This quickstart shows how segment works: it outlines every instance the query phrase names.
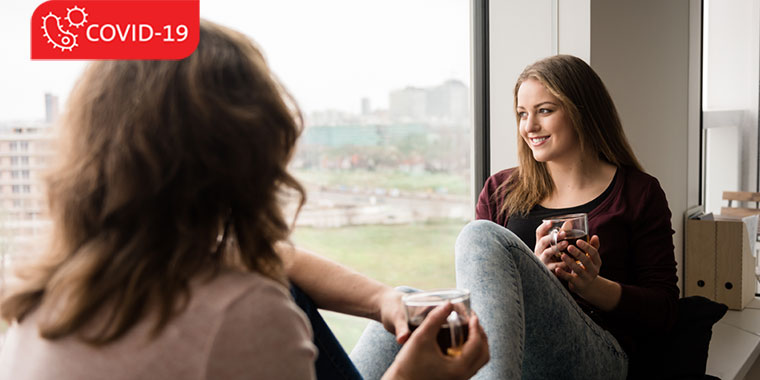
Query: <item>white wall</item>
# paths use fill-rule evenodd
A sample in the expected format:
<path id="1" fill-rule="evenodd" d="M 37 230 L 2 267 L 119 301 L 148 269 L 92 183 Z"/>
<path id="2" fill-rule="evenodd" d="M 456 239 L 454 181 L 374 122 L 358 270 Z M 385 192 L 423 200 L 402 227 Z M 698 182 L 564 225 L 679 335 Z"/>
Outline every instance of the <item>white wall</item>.
<path id="1" fill-rule="evenodd" d="M 590 10 L 591 4 L 591 0 L 582 0 L 562 1 L 558 0 L 558 29 L 559 33 L 558 40 L 558 53 L 573 55 L 582 59 L 587 62 L 590 62 L 591 50 L 591 15 Z"/>
<path id="2" fill-rule="evenodd" d="M 625 130 L 633 149 L 647 171 L 659 179 L 666 193 L 673 216 L 672 221 L 675 232 L 676 259 L 680 263 L 682 258 L 683 214 L 691 200 L 689 190 L 698 186 L 697 176 L 691 174 L 688 158 L 698 146 L 688 128 L 699 130 L 699 124 L 689 126 L 690 114 L 692 122 L 700 120 L 692 114 L 699 111 L 694 106 L 694 90 L 688 79 L 695 76 L 689 65 L 694 56 L 694 28 L 690 28 L 690 18 L 695 18 L 691 4 L 698 6 L 699 1 L 676 1 L 644 0 L 623 2 L 603 0 L 558 1 L 557 25 L 552 25 L 552 1 L 509 0 L 491 2 L 490 16 L 491 30 L 490 42 L 491 68 L 492 171 L 516 165 L 516 127 L 512 110 L 512 91 L 516 77 L 525 66 L 552 53 L 552 30 L 559 30 L 558 42 L 559 52 L 573 54 L 588 60 L 606 84 L 617 106 Z"/>
<path id="3" fill-rule="evenodd" d="M 603 79 L 616 103 L 626 134 L 636 154 L 646 171 L 658 178 L 667 196 L 672 215 L 672 224 L 675 231 L 674 241 L 678 263 L 682 262 L 683 214 L 687 208 L 688 170 L 687 159 L 688 155 L 689 113 L 688 103 L 689 87 L 689 2 L 679 1 L 644 0 L 621 2 L 594 0 L 591 7 L 591 65 Z"/>
<path id="4" fill-rule="evenodd" d="M 492 173 L 517 165 L 516 149 L 517 145 L 517 128 L 513 109 L 514 105 L 513 89 L 518 76 L 527 65 L 539 59 L 552 54 L 552 0 L 528 0 L 510 1 L 496 0 L 489 3 L 490 47 L 490 127 L 491 131 L 490 140 L 491 161 L 490 168 Z"/>

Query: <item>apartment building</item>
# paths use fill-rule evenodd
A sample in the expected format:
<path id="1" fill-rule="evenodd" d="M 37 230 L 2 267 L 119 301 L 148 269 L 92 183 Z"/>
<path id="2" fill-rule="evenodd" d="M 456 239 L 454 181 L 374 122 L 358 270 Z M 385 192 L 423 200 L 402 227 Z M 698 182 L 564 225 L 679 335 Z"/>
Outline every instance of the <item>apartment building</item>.
<path id="1" fill-rule="evenodd" d="M 51 122 L 16 122 L 0 124 L 0 253 L 3 257 L 3 263 L 22 257 L 35 248 L 35 244 L 46 233 L 50 226 L 44 188 L 42 180 L 44 173 L 51 163 L 54 143 Z"/>

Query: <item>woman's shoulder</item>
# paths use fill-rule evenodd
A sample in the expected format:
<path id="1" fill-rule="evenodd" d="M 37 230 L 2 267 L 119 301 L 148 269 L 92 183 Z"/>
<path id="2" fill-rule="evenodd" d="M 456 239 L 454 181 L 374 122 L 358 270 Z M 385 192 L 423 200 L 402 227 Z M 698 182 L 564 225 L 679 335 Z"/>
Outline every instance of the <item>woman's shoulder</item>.
<path id="1" fill-rule="evenodd" d="M 223 313 L 229 310 L 231 306 L 244 300 L 243 303 L 252 300 L 264 301 L 269 303 L 274 302 L 284 304 L 291 303 L 291 297 L 288 289 L 283 285 L 261 274 L 231 270 L 222 270 L 211 278 L 199 278 L 193 285 L 193 300 L 191 308 L 196 309 L 203 309 L 207 313 Z"/>
<path id="2" fill-rule="evenodd" d="M 494 191 L 496 189 L 502 184 L 508 180 L 515 172 L 516 174 L 517 167 L 505 169 L 491 175 L 486 181 L 484 188 Z"/>
<path id="3" fill-rule="evenodd" d="M 625 166 L 620 169 L 625 179 L 624 182 L 626 190 L 630 193 L 639 194 L 647 193 L 655 189 L 662 189 L 659 180 L 655 177 L 643 171 L 631 166 Z"/>
<path id="4" fill-rule="evenodd" d="M 517 167 L 514 167 L 510 168 L 504 169 L 493 174 L 489 177 L 489 179 L 493 179 L 494 181 L 498 181 L 502 182 L 507 180 L 508 179 L 517 171 Z"/>

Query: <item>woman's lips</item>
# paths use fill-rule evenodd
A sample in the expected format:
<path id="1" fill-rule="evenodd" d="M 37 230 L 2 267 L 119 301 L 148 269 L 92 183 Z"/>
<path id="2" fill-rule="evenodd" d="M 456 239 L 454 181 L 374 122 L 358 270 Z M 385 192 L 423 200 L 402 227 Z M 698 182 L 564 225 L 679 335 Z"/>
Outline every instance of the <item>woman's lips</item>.
<path id="1" fill-rule="evenodd" d="M 539 146 L 545 143 L 549 138 L 549 136 L 542 136 L 540 137 L 533 137 L 529 138 L 530 141 L 532 146 Z"/>

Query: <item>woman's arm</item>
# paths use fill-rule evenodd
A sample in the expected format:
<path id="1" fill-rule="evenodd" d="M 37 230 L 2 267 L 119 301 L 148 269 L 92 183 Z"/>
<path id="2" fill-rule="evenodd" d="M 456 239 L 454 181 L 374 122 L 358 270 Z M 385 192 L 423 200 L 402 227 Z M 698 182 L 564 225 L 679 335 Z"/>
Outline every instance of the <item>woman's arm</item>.
<path id="1" fill-rule="evenodd" d="M 617 227 L 625 228 L 612 237 L 630 242 L 626 253 L 626 276 L 630 282 L 614 282 L 598 275 L 601 262 L 598 258 L 599 241 L 592 238 L 590 245 L 582 241 L 578 241 L 578 247 L 587 252 L 588 256 L 570 246 L 569 250 L 574 257 L 563 257 L 563 262 L 574 272 L 572 276 L 566 272 L 557 275 L 570 282 L 570 286 L 579 295 L 593 305 L 604 311 L 612 311 L 606 317 L 620 326 L 635 326 L 644 330 L 667 331 L 675 320 L 676 303 L 679 293 L 677 286 L 676 267 L 672 237 L 673 232 L 670 222 L 671 215 L 665 195 L 655 178 L 639 176 L 635 180 L 646 183 L 629 192 L 626 202 L 631 208 L 631 224 Z M 576 259 L 582 263 L 585 270 L 576 264 Z M 612 244 L 609 240 L 600 244 Z M 619 243 L 616 249 L 623 249 Z"/>
<path id="2" fill-rule="evenodd" d="M 382 323 L 387 330 L 395 334 L 399 343 L 403 343 L 410 336 L 401 299 L 402 293 L 380 282 L 367 277 L 349 268 L 311 252 L 283 243 L 277 247 L 285 265 L 286 272 L 290 280 L 305 292 L 315 303 L 319 308 L 362 317 L 370 318 Z"/>

